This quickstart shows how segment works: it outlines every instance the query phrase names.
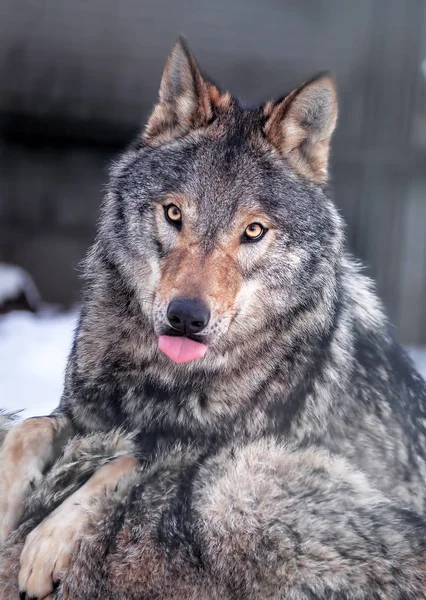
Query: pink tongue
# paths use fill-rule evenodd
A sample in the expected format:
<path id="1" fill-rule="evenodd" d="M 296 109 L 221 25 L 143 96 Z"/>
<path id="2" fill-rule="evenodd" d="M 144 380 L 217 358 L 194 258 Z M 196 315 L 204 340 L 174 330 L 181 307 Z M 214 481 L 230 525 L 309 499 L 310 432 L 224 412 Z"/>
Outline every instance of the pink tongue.
<path id="1" fill-rule="evenodd" d="M 179 337 L 160 335 L 158 342 L 159 349 L 171 359 L 177 363 L 182 363 L 192 361 L 197 359 L 203 357 L 209 347 L 204 344 L 191 340 L 185 337 Z"/>

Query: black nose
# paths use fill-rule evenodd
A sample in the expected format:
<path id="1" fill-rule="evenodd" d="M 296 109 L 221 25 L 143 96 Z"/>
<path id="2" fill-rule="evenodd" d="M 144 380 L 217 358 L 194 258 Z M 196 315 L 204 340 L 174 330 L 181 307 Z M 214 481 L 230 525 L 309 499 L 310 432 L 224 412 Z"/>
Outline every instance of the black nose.
<path id="1" fill-rule="evenodd" d="M 178 331 L 183 335 L 199 333 L 207 326 L 210 318 L 210 313 L 207 307 L 201 300 L 195 299 L 187 299 L 184 298 L 171 301 L 167 310 L 167 317 L 172 328 Z"/>

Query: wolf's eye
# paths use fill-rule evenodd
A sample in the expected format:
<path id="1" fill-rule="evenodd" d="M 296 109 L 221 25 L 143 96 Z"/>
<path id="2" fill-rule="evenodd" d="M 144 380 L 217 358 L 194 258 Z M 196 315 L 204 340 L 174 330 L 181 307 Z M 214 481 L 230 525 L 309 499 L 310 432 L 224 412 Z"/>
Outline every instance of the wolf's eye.
<path id="1" fill-rule="evenodd" d="M 246 228 L 243 235 L 242 241 L 247 242 L 252 242 L 260 240 L 264 236 L 267 231 L 268 230 L 259 223 L 250 223 Z"/>
<path id="2" fill-rule="evenodd" d="M 175 205 L 174 204 L 170 204 L 164 207 L 165 213 L 166 218 L 168 222 L 175 226 L 180 227 L 182 223 L 182 213 L 180 209 Z"/>

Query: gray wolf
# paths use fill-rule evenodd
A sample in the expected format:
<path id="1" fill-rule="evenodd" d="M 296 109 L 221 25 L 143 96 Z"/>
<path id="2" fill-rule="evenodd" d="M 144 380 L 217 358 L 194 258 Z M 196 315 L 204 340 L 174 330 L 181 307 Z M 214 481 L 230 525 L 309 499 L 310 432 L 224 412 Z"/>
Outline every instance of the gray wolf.
<path id="1" fill-rule="evenodd" d="M 310 599 L 425 598 L 424 528 L 426 468 L 425 436 L 426 386 L 395 339 L 372 285 L 345 247 L 343 222 L 327 193 L 329 143 L 337 120 L 336 88 L 328 73 L 314 78 L 280 99 L 254 109 L 244 107 L 204 78 L 186 44 L 180 40 L 171 51 L 161 82 L 159 100 L 142 134 L 113 166 L 96 239 L 85 260 L 83 306 L 67 368 L 63 397 L 54 414 L 21 423 L 5 436 L 0 462 L 0 532 L 4 540 L 0 573 L 4 599 L 20 597 L 90 598 L 271 598 Z"/>

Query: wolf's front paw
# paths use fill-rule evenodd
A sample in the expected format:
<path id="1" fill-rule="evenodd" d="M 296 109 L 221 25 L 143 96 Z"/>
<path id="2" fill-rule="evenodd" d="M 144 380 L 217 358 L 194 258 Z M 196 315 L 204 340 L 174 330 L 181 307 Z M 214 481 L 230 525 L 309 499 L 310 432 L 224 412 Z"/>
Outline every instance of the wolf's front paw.
<path id="1" fill-rule="evenodd" d="M 63 579 L 64 574 L 69 564 L 72 552 L 79 534 L 84 527 L 87 519 L 87 512 L 80 504 L 65 502 L 30 533 L 26 540 L 20 561 L 19 586 L 22 597 L 42 599 L 50 595 L 56 584 Z"/>
<path id="2" fill-rule="evenodd" d="M 91 518 L 93 501 L 104 497 L 107 491 L 115 490 L 120 479 L 127 475 L 133 475 L 139 471 L 139 461 L 134 457 L 125 455 L 118 457 L 101 467 L 83 486 L 67 499 L 28 536 L 22 553 L 20 563 L 19 584 L 22 597 L 42 599 L 47 597 L 53 590 L 56 583 L 61 581 L 70 563 L 70 559 L 77 540 L 86 527 Z"/>
<path id="3" fill-rule="evenodd" d="M 42 473 L 37 469 L 32 469 L 28 464 L 26 468 L 20 468 L 7 457 L 0 456 L 0 542 L 4 541 L 17 526 L 22 515 L 24 505 L 23 501 L 28 492 L 42 478 Z"/>
<path id="4" fill-rule="evenodd" d="M 40 455 L 40 435 L 46 427 L 46 418 L 26 420 L 9 431 L 0 450 L 0 542 L 5 540 L 18 524 L 23 512 L 23 502 L 26 495 L 39 481 L 42 477 L 42 468 L 44 464 L 44 457 Z"/>

